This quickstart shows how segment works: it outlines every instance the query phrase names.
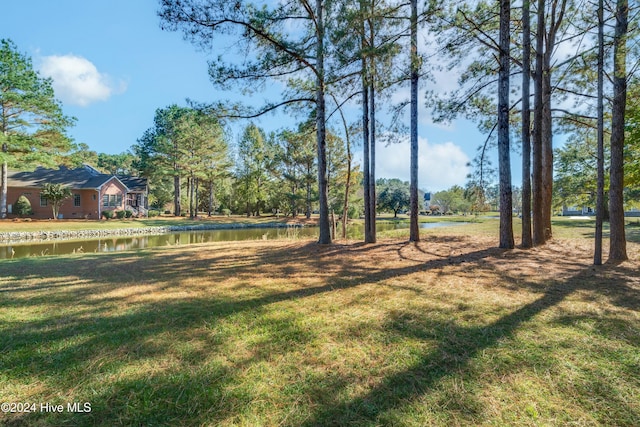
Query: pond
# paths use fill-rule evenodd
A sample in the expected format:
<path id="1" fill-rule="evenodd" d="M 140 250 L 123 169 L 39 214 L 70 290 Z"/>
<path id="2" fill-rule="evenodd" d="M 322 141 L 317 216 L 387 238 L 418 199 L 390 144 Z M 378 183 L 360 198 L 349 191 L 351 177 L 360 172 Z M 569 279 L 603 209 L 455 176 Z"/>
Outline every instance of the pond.
<path id="1" fill-rule="evenodd" d="M 284 227 L 280 228 L 241 228 L 221 230 L 201 230 L 142 236 L 111 236 L 97 239 L 44 241 L 0 245 L 0 259 L 5 259 L 81 253 L 113 252 L 176 245 L 186 245 L 210 242 L 252 240 L 292 239 L 301 238 L 316 238 L 318 234 L 318 227 Z M 390 230 L 408 228 L 408 222 L 379 222 L 376 227 L 378 232 Z M 464 222 L 435 222 L 419 224 L 421 228 L 435 228 L 468 224 Z M 360 223 L 348 228 L 348 237 L 354 239 L 361 239 L 363 235 L 363 227 Z"/>

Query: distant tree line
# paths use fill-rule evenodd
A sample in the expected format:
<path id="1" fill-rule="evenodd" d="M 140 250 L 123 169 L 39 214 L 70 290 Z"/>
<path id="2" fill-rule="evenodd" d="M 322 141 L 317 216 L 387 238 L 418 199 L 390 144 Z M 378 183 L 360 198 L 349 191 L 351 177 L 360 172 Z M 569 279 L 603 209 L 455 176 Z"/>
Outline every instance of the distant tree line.
<path id="1" fill-rule="evenodd" d="M 198 109 L 172 105 L 156 111 L 154 125 L 146 131 L 128 153 L 109 155 L 92 152 L 87 146 L 77 146 L 69 158 L 72 163 L 88 163 L 111 173 L 126 173 L 148 177 L 150 185 L 150 202 L 153 208 L 162 211 L 167 210 L 177 216 L 191 216 L 230 213 L 251 216 L 279 214 L 294 217 L 309 217 L 318 210 L 317 165 L 313 120 L 301 123 L 294 129 L 285 129 L 268 134 L 253 123 L 248 124 L 237 141 L 231 141 L 223 121 Z M 328 207 L 337 219 L 346 211 L 348 216 L 357 217 L 362 214 L 362 193 L 356 185 L 348 185 L 348 180 L 361 182 L 361 172 L 351 164 L 346 153 L 348 149 L 344 140 L 329 130 L 327 134 Z"/>

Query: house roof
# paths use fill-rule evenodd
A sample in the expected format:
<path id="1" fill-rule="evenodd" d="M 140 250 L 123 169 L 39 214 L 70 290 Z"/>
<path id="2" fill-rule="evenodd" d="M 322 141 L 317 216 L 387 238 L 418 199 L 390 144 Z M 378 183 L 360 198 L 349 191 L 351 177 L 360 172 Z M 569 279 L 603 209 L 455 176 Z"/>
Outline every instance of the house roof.
<path id="1" fill-rule="evenodd" d="M 88 165 L 84 165 L 78 168 L 72 169 L 65 166 L 61 166 L 57 169 L 47 169 L 40 166 L 33 171 L 19 171 L 9 170 L 7 184 L 10 187 L 41 188 L 45 184 L 49 183 L 66 185 L 74 189 L 98 189 L 111 180 L 115 179 L 119 181 L 129 190 L 132 188 L 124 181 L 128 178 L 133 178 L 137 180 L 144 181 L 144 187 L 146 190 L 146 179 L 133 177 L 116 177 L 112 175 L 101 173 L 94 168 Z M 132 184 L 137 181 L 132 180 Z"/>
<path id="2" fill-rule="evenodd" d="M 118 175 L 117 178 L 132 192 L 147 192 L 147 180 L 146 178 L 131 176 Z"/>

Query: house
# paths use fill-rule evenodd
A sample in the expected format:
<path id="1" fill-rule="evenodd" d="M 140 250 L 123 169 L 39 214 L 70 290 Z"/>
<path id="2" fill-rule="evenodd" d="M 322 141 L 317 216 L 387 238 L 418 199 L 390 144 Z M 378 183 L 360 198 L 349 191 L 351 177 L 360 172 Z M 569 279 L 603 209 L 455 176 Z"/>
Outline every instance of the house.
<path id="1" fill-rule="evenodd" d="M 596 215 L 592 207 L 586 206 L 569 206 L 563 205 L 561 216 L 591 216 Z"/>
<path id="2" fill-rule="evenodd" d="M 62 166 L 57 169 L 46 169 L 40 166 L 33 171 L 19 171 L 9 170 L 7 184 L 8 191 L 7 202 L 8 213 L 11 214 L 13 205 L 22 194 L 30 200 L 34 218 L 52 218 L 52 209 L 46 198 L 42 197 L 40 190 L 46 183 L 60 184 L 70 187 L 72 191 L 72 197 L 63 203 L 58 214 L 63 218 L 79 218 L 100 219 L 104 211 L 130 210 L 136 215 L 146 215 L 148 206 L 148 187 L 146 178 L 127 176 L 116 176 L 102 173 L 89 165 L 73 169 Z"/>
<path id="3" fill-rule="evenodd" d="M 596 216 L 595 208 L 590 207 L 586 206 L 580 207 L 573 206 L 571 207 L 563 206 L 561 216 Z M 623 213 L 625 217 L 640 217 L 640 209 L 636 207 L 632 207 Z"/>

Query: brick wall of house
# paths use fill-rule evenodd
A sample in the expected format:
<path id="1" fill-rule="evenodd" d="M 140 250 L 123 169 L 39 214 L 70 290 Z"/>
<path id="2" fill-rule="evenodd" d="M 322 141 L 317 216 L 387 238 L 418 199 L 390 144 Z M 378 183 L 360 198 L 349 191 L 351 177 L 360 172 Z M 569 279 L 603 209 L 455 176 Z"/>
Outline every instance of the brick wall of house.
<path id="1" fill-rule="evenodd" d="M 64 201 L 59 212 L 64 218 L 80 218 L 98 219 L 98 192 L 95 190 L 72 190 L 72 197 Z M 21 194 L 25 196 L 30 201 L 33 212 L 32 218 L 45 219 L 52 218 L 53 214 L 51 203 L 49 201 L 43 202 L 40 197 L 40 190 L 36 188 L 16 188 L 12 187 L 8 189 L 8 196 L 7 201 L 11 208 L 12 216 L 16 216 L 13 206 Z"/>
<path id="2" fill-rule="evenodd" d="M 118 180 L 112 179 L 105 184 L 100 191 L 94 189 L 72 190 L 72 197 L 64 201 L 58 213 L 65 219 L 100 219 L 101 212 L 105 210 L 120 210 L 124 209 L 126 201 L 126 189 Z M 10 207 L 11 216 L 16 216 L 13 206 L 20 195 L 25 195 L 30 202 L 34 214 L 29 217 L 40 219 L 53 218 L 53 213 L 51 204 L 47 201 L 45 205 L 41 201 L 39 188 L 27 188 L 9 187 L 7 202 Z M 109 197 L 106 206 L 104 196 Z"/>
<path id="3" fill-rule="evenodd" d="M 71 198 L 66 200 L 60 209 L 60 213 L 64 218 L 69 219 L 83 218 L 90 219 L 98 219 L 98 191 L 94 190 L 73 190 Z"/>
<path id="4" fill-rule="evenodd" d="M 32 188 L 17 188 L 9 187 L 7 194 L 7 205 L 10 215 L 13 215 L 15 211 L 13 207 L 20 196 L 23 195 L 28 199 L 34 212 L 34 217 L 39 218 L 43 217 L 44 209 L 40 208 L 40 203 L 39 190 Z M 50 207 L 47 210 L 48 217 L 52 217 L 52 213 Z"/>
<path id="5" fill-rule="evenodd" d="M 111 210 L 115 211 L 124 209 L 126 198 L 126 189 L 118 180 L 114 179 L 109 181 L 102 187 L 100 195 L 100 211 Z M 109 197 L 108 205 L 106 203 L 105 196 Z"/>

